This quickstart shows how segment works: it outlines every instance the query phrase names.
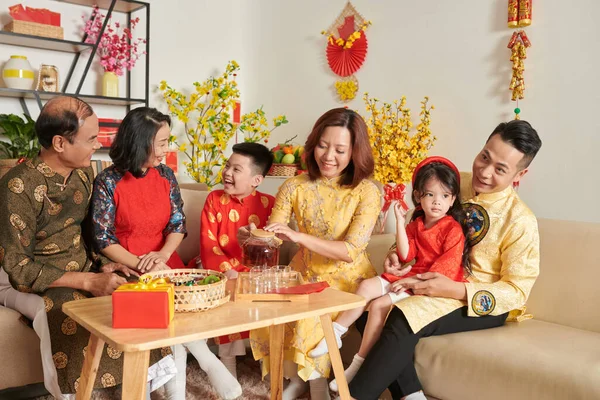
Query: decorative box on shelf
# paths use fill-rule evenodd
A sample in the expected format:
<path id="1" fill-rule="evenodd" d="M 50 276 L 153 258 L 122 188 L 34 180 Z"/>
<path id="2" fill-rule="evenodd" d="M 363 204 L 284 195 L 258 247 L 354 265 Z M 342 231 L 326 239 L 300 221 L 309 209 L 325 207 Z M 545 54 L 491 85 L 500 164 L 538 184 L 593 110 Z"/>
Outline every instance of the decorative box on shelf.
<path id="1" fill-rule="evenodd" d="M 45 9 L 40 9 L 29 7 L 23 7 L 20 3 L 9 8 L 9 12 L 13 20 L 2 28 L 5 31 L 22 34 L 52 38 L 61 40 L 64 39 L 64 31 L 61 26 L 61 14 Z"/>
<path id="2" fill-rule="evenodd" d="M 114 141 L 117 132 L 122 120 L 117 119 L 99 118 L 99 124 L 100 128 L 99 131 L 98 140 L 103 147 L 110 147 Z"/>

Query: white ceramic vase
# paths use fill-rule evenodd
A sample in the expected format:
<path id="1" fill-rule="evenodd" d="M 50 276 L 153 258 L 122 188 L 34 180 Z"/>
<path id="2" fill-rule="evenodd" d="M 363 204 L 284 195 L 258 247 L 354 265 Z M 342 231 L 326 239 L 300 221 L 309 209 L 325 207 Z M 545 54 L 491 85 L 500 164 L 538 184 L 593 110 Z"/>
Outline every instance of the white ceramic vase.
<path id="1" fill-rule="evenodd" d="M 13 89 L 31 90 L 33 86 L 35 74 L 33 69 L 25 56 L 16 55 L 12 55 L 3 68 L 2 74 L 6 87 Z"/>

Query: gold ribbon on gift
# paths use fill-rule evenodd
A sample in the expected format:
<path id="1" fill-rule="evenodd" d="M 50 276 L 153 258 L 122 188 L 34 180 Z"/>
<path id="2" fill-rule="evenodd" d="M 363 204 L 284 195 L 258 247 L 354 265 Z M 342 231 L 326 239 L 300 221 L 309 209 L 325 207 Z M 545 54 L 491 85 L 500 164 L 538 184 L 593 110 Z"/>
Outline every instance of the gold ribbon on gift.
<path id="1" fill-rule="evenodd" d="M 141 292 L 151 291 L 156 292 L 167 292 L 169 300 L 169 310 L 171 318 L 172 319 L 174 315 L 174 285 L 164 278 L 158 278 L 152 279 L 151 275 L 142 275 L 137 283 L 130 283 L 124 284 L 118 287 L 114 292 L 122 292 L 126 291 Z"/>

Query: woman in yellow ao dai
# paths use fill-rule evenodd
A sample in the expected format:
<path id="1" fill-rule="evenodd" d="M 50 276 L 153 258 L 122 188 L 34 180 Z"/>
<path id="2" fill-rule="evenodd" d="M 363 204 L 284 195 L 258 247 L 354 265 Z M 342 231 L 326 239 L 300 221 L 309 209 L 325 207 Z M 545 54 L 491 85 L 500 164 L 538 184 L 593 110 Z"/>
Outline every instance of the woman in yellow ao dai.
<path id="1" fill-rule="evenodd" d="M 365 251 L 380 209 L 380 192 L 374 184 L 367 179 L 373 172 L 373 159 L 365 123 L 359 115 L 345 108 L 329 110 L 317 122 L 307 140 L 305 148 L 308 173 L 288 179 L 280 188 L 266 229 L 277 233 L 298 244 L 300 248 L 289 265 L 302 274 L 306 281 L 327 281 L 331 287 L 348 292 L 355 292 L 360 281 L 377 275 Z M 298 376 L 304 380 L 329 376 L 331 366 L 328 354 L 313 359 L 307 355 L 324 336 L 319 319 L 315 317 L 288 324 L 285 331 L 285 360 L 296 363 Z M 268 328 L 251 331 L 250 336 L 254 358 L 263 360 L 263 376 L 268 372 L 269 339 Z M 292 230 L 287 226 L 293 213 L 297 222 L 299 231 Z M 289 377 L 291 373 L 287 367 L 283 374 Z"/>

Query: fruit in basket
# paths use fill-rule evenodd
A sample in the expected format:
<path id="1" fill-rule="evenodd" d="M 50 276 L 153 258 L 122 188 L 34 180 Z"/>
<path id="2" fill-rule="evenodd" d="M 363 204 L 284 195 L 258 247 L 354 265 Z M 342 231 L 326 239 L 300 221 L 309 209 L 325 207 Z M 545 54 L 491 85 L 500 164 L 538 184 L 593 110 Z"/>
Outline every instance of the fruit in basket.
<path id="1" fill-rule="evenodd" d="M 215 283 L 220 281 L 220 279 L 218 276 L 214 275 L 208 275 L 207 278 L 206 276 L 202 282 L 203 285 L 207 285 Z"/>
<path id="2" fill-rule="evenodd" d="M 286 164 L 294 164 L 295 162 L 295 158 L 294 154 L 293 154 L 289 153 L 291 154 L 287 154 L 281 159 L 281 163 Z"/>

